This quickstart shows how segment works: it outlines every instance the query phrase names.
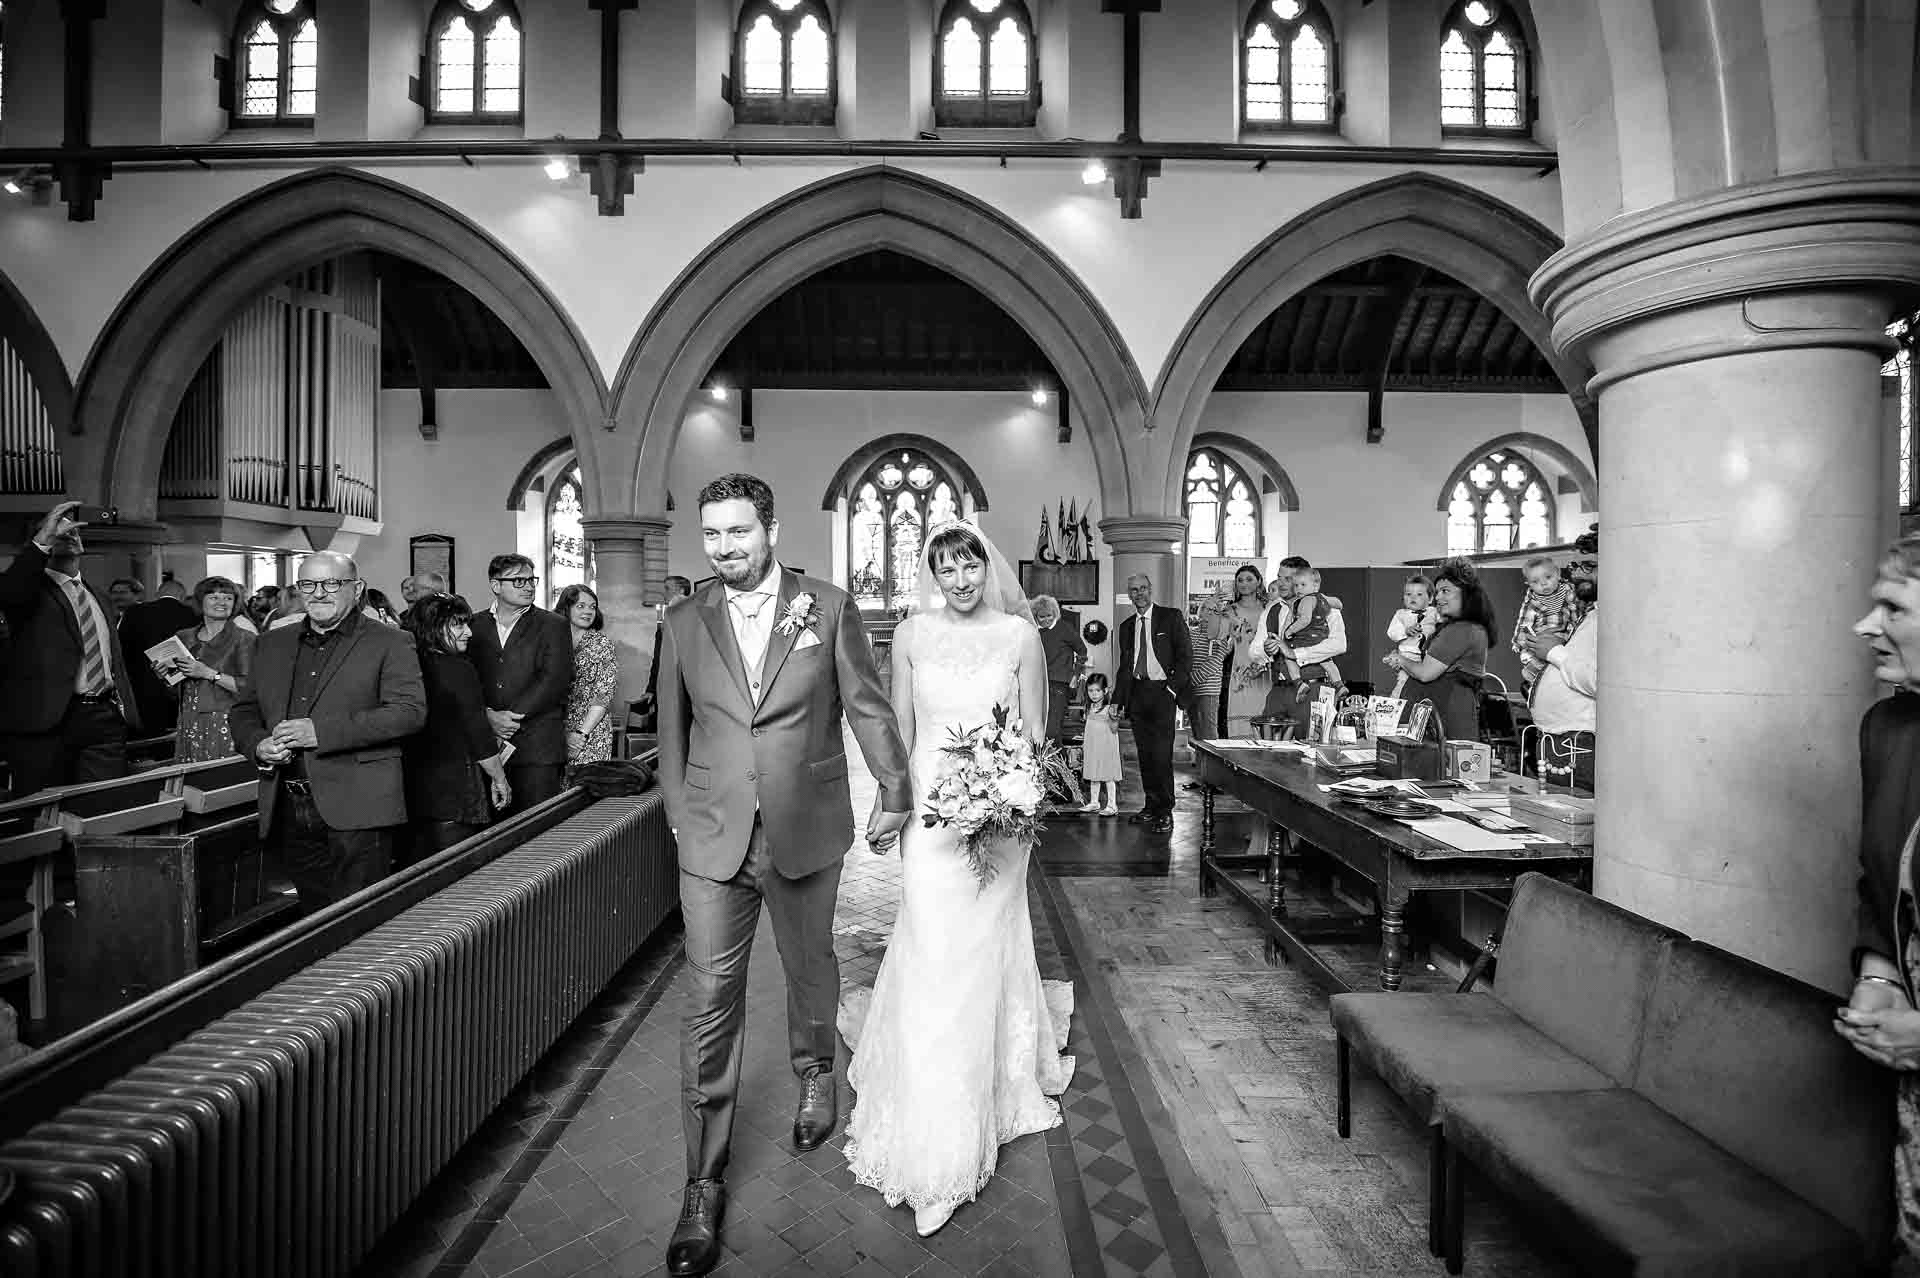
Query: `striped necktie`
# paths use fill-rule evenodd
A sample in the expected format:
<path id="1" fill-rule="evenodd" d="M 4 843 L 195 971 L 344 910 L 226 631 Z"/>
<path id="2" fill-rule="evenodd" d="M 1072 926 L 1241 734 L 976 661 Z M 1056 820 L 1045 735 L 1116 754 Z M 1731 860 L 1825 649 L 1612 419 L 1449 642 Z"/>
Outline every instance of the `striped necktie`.
<path id="1" fill-rule="evenodd" d="M 106 690 L 109 680 L 106 646 L 95 618 L 95 613 L 84 587 L 77 580 L 69 579 L 66 588 L 78 619 L 83 643 L 83 658 L 80 684 L 83 695 L 94 695 Z"/>

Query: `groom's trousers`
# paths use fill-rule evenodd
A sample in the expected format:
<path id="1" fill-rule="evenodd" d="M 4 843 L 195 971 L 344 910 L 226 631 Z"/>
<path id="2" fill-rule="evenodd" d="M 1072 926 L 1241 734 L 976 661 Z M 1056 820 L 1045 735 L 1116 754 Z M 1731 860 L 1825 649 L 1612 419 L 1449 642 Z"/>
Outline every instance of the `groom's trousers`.
<path id="1" fill-rule="evenodd" d="M 840 862 L 799 879 L 788 879 L 774 868 L 757 813 L 746 859 L 732 880 L 717 882 L 681 871 L 680 888 L 691 989 L 682 1038 L 684 1122 L 689 1179 L 722 1177 L 727 1161 L 743 1058 L 748 967 L 763 901 L 767 908 L 788 986 L 788 1027 L 792 1067 L 797 1077 L 834 1068 L 839 980 L 832 930 L 841 866 Z"/>

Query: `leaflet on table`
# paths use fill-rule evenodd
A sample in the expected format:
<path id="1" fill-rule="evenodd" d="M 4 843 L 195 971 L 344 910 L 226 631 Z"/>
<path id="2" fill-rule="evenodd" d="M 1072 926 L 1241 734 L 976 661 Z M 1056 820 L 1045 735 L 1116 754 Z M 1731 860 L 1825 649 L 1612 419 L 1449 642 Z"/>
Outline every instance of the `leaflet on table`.
<path id="1" fill-rule="evenodd" d="M 1244 750 L 1257 750 L 1297 752 L 1303 747 L 1303 743 L 1264 740 L 1253 738 L 1228 738 L 1208 740 L 1206 744 L 1211 749 Z"/>
<path id="2" fill-rule="evenodd" d="M 186 678 L 181 666 L 194 661 L 191 652 L 177 635 L 171 635 L 143 651 L 152 664 L 155 672 L 168 686 L 176 686 Z"/>

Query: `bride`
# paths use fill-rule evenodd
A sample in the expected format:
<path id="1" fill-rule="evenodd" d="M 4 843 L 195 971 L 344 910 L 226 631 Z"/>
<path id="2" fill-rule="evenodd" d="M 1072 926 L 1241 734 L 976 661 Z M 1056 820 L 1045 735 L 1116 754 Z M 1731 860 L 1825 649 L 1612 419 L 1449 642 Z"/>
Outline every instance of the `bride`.
<path id="1" fill-rule="evenodd" d="M 1058 1097 L 1073 1073 L 1074 1059 L 1062 1055 L 1073 1001 L 1070 983 L 1040 981 L 1025 888 L 1029 848 L 1003 843 L 992 853 L 998 871 L 983 887 L 969 868 L 955 831 L 915 820 L 901 835 L 902 895 L 896 923 L 863 1020 L 856 990 L 843 1007 L 841 1032 L 855 1049 L 848 1079 L 857 1095 L 844 1154 L 857 1182 L 878 1190 L 888 1205 L 910 1204 L 921 1236 L 932 1234 L 985 1186 L 994 1171 L 1000 1144 L 1059 1124 Z M 1037 744 L 1046 730 L 1046 662 L 1027 602 L 1003 556 L 972 526 L 956 522 L 932 530 L 920 560 L 920 608 L 893 633 L 892 699 L 911 762 L 917 816 L 932 785 L 949 730 L 990 722 L 996 705 L 1006 705 Z"/>

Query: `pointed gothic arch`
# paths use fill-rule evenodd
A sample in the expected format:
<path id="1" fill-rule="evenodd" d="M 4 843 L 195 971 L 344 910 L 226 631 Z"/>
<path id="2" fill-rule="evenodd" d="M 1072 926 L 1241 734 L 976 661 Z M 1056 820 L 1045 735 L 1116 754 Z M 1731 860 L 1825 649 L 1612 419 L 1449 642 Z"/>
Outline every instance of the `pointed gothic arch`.
<path id="1" fill-rule="evenodd" d="M 1571 481 L 1589 509 L 1598 509 L 1598 493 L 1596 477 L 1586 462 L 1570 449 L 1546 436 L 1528 432 L 1513 432 L 1487 441 L 1466 453 L 1440 486 L 1436 506 L 1441 514 L 1448 511 L 1454 489 L 1478 461 L 1493 452 L 1514 450 L 1533 458 L 1545 458 L 1554 469 Z"/>
<path id="2" fill-rule="evenodd" d="M 1103 510 L 1122 512 L 1134 509 L 1125 440 L 1136 436 L 1145 423 L 1146 385 L 1111 319 L 1081 281 L 1051 251 L 1002 213 L 962 192 L 917 174 L 875 166 L 810 185 L 769 205 L 725 233 L 686 269 L 657 304 L 629 348 L 613 387 L 614 414 L 620 430 L 637 432 L 638 462 L 633 478 L 635 510 L 662 510 L 668 469 L 689 400 L 728 341 L 767 304 L 826 265 L 884 247 L 930 262 L 980 291 L 1024 328 L 1051 362 L 1091 443 Z"/>
<path id="3" fill-rule="evenodd" d="M 605 422 L 606 387 L 581 333 L 532 270 L 458 212 L 401 184 L 357 171 L 333 168 L 310 171 L 264 187 L 213 214 L 163 253 L 122 300 L 90 353 L 76 392 L 70 474 L 133 517 L 153 518 L 157 500 L 157 477 L 175 409 L 192 377 L 234 314 L 263 291 L 301 269 L 345 253 L 375 249 L 427 266 L 470 291 L 511 329 L 537 363 L 573 427 L 575 445 L 588 467 L 595 460 L 593 425 Z"/>
<path id="4" fill-rule="evenodd" d="M 74 485 L 74 468 L 67 462 L 68 434 L 74 403 L 74 386 L 63 357 L 32 305 L 5 274 L 0 271 L 0 376 L 10 381 L 15 369 L 25 374 L 27 386 L 12 386 L 8 402 L 0 413 L 0 510 L 17 505 L 39 510 L 48 504 L 47 497 L 73 491 L 76 496 L 89 496 Z M 32 412 L 36 399 L 40 412 Z"/>
<path id="5" fill-rule="evenodd" d="M 1387 253 L 1409 258 L 1468 282 L 1503 311 L 1549 360 L 1579 413 L 1592 450 L 1597 453 L 1597 406 L 1586 390 L 1591 366 L 1555 352 L 1549 321 L 1527 294 L 1528 277 L 1561 246 L 1550 229 L 1501 201 L 1455 181 L 1425 173 L 1407 173 L 1347 191 L 1294 218 L 1242 258 L 1209 294 L 1176 341 L 1153 394 L 1152 424 L 1173 433 L 1162 495 L 1166 509 L 1177 510 L 1182 470 L 1208 396 L 1233 353 L 1259 323 L 1292 296 L 1338 269 Z"/>

